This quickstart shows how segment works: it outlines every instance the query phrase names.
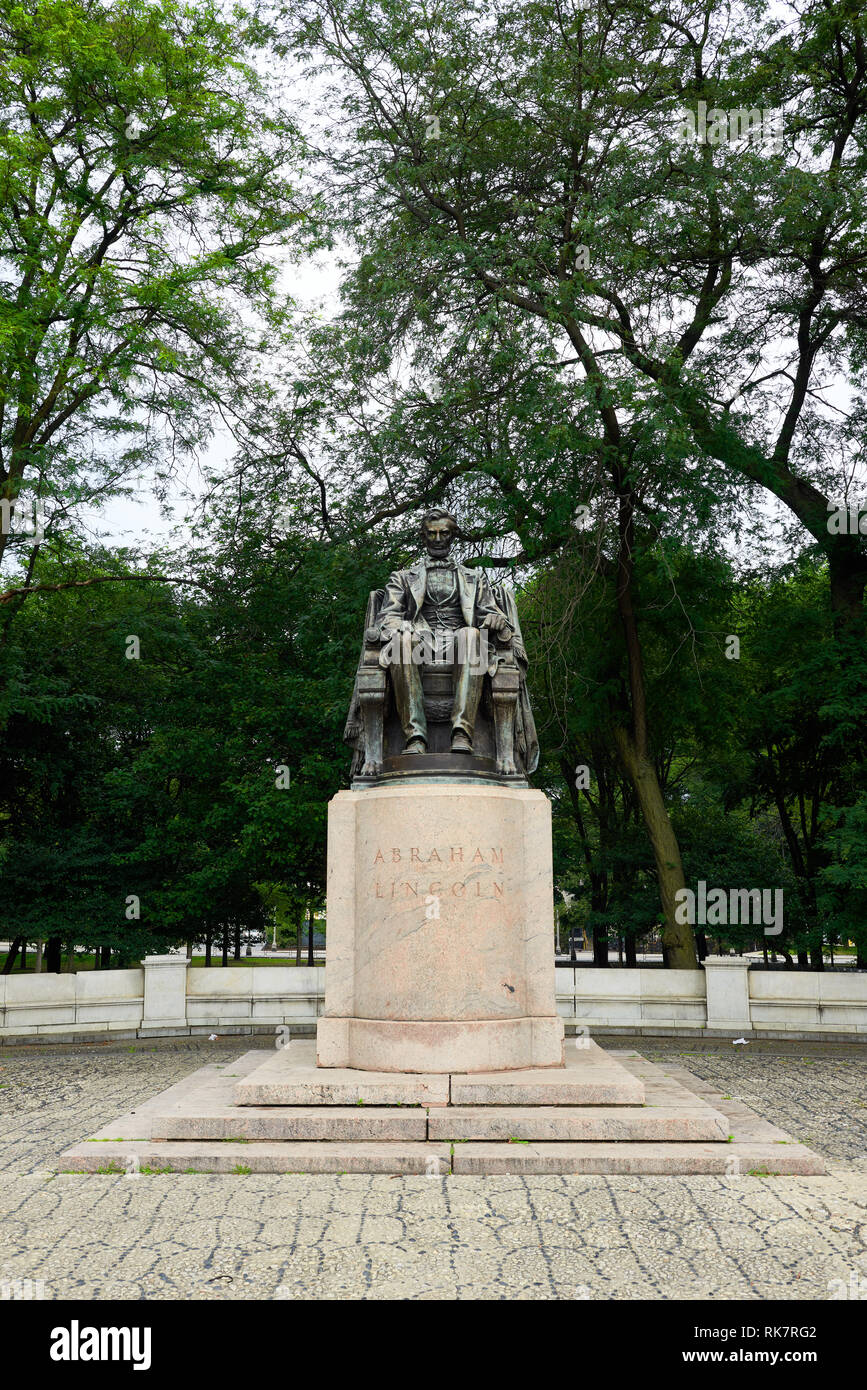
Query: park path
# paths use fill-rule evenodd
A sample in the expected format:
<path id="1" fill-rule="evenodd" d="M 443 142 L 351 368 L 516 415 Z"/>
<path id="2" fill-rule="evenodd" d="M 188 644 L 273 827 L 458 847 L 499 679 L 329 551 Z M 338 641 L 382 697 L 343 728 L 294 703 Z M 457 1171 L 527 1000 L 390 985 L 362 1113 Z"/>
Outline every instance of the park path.
<path id="1" fill-rule="evenodd" d="M 52 1172 L 54 1157 L 72 1143 L 209 1061 L 237 1056 L 252 1045 L 248 1039 L 0 1049 L 0 1286 L 31 1280 L 46 1298 L 371 1299 L 826 1299 L 844 1287 L 867 1288 L 867 1064 L 858 1048 L 809 1045 L 777 1051 L 769 1043 L 730 1051 L 685 1040 L 607 1039 L 611 1047 L 635 1046 L 653 1060 L 669 1059 L 736 1097 L 826 1155 L 830 1175 L 821 1178 L 493 1177 L 126 1175 L 79 1176 Z"/>

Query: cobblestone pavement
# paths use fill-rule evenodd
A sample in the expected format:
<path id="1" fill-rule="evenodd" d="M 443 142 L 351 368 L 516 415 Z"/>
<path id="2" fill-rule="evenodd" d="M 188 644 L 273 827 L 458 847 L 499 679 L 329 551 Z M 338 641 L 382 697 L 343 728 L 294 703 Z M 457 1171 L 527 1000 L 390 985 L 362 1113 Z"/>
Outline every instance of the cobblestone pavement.
<path id="1" fill-rule="evenodd" d="M 141 1175 L 137 1177 L 54 1175 L 49 1166 L 64 1148 L 202 1065 L 248 1051 L 255 1039 L 0 1049 L 0 1280 L 42 1280 L 46 1298 L 365 1299 L 826 1299 L 855 1275 L 867 1292 L 867 1061 L 858 1047 L 756 1043 L 732 1049 L 683 1040 L 602 1038 L 612 1048 L 634 1046 L 653 1061 L 669 1058 L 742 1100 L 825 1155 L 832 1172 L 823 1178 L 465 1177 Z"/>

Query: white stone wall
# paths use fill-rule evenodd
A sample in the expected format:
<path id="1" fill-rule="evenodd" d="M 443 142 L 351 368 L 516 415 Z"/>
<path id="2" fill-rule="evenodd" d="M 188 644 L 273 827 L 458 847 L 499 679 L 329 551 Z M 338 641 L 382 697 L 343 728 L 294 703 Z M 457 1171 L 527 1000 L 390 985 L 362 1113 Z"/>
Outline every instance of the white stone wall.
<path id="1" fill-rule="evenodd" d="M 676 1031 L 683 1026 L 704 1029 L 706 1022 L 705 979 L 703 971 L 668 971 L 643 968 L 558 968 L 556 972 L 558 1010 L 569 1032 L 569 1023 L 634 1031 L 648 1026 L 663 1031 Z"/>
<path id="2" fill-rule="evenodd" d="M 187 999 L 187 1019 L 192 1028 L 217 1030 L 227 1024 L 262 1027 L 296 1023 L 314 1025 L 324 1006 L 324 967 L 261 966 L 228 967 L 191 968 L 188 972 Z"/>
<path id="3" fill-rule="evenodd" d="M 0 976 L 0 1042 L 18 1040 L 45 1041 L 103 1036 L 145 1036 L 263 1032 L 285 1027 L 311 1033 L 324 1007 L 324 967 L 243 966 L 188 968 L 182 956 L 148 957 L 140 969 L 89 971 L 73 975 L 48 974 Z M 556 969 L 557 1006 L 568 1033 L 583 1028 L 609 1033 L 789 1037 L 867 1037 L 867 973 L 819 973 L 751 970 L 741 957 L 710 958 L 699 971 L 575 967 Z"/>
<path id="4" fill-rule="evenodd" d="M 0 1038 L 18 1036 L 35 1037 L 62 1034 L 85 1036 L 89 1033 L 135 1032 L 142 1023 L 145 970 L 141 967 L 127 970 L 93 971 L 62 975 L 46 973 L 0 976 Z"/>

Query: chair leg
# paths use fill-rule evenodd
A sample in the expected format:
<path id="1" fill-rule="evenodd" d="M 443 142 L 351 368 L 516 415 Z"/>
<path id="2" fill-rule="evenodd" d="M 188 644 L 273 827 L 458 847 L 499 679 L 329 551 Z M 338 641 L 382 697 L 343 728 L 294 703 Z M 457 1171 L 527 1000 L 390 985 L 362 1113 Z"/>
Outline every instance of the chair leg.
<path id="1" fill-rule="evenodd" d="M 494 715 L 497 771 L 503 775 L 514 775 L 518 772 L 515 760 L 515 721 L 520 675 L 517 667 L 501 664 L 491 682 L 491 686 Z"/>
<path id="2" fill-rule="evenodd" d="M 382 667 L 369 670 L 362 670 L 359 675 L 359 699 L 364 735 L 364 759 L 359 776 L 375 776 L 381 771 L 383 759 L 383 735 L 386 674 Z"/>

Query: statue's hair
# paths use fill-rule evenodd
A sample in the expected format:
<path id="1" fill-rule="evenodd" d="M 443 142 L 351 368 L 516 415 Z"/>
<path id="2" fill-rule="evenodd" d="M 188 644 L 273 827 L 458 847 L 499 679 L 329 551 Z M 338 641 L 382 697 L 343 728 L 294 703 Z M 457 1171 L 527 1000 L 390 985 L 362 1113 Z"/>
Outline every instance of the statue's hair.
<path id="1" fill-rule="evenodd" d="M 457 535 L 459 529 L 457 520 L 453 514 L 444 508 L 436 507 L 430 510 L 422 516 L 419 525 L 419 530 L 423 539 L 426 524 L 430 521 L 445 519 L 449 520 L 452 524 L 453 532 Z"/>

